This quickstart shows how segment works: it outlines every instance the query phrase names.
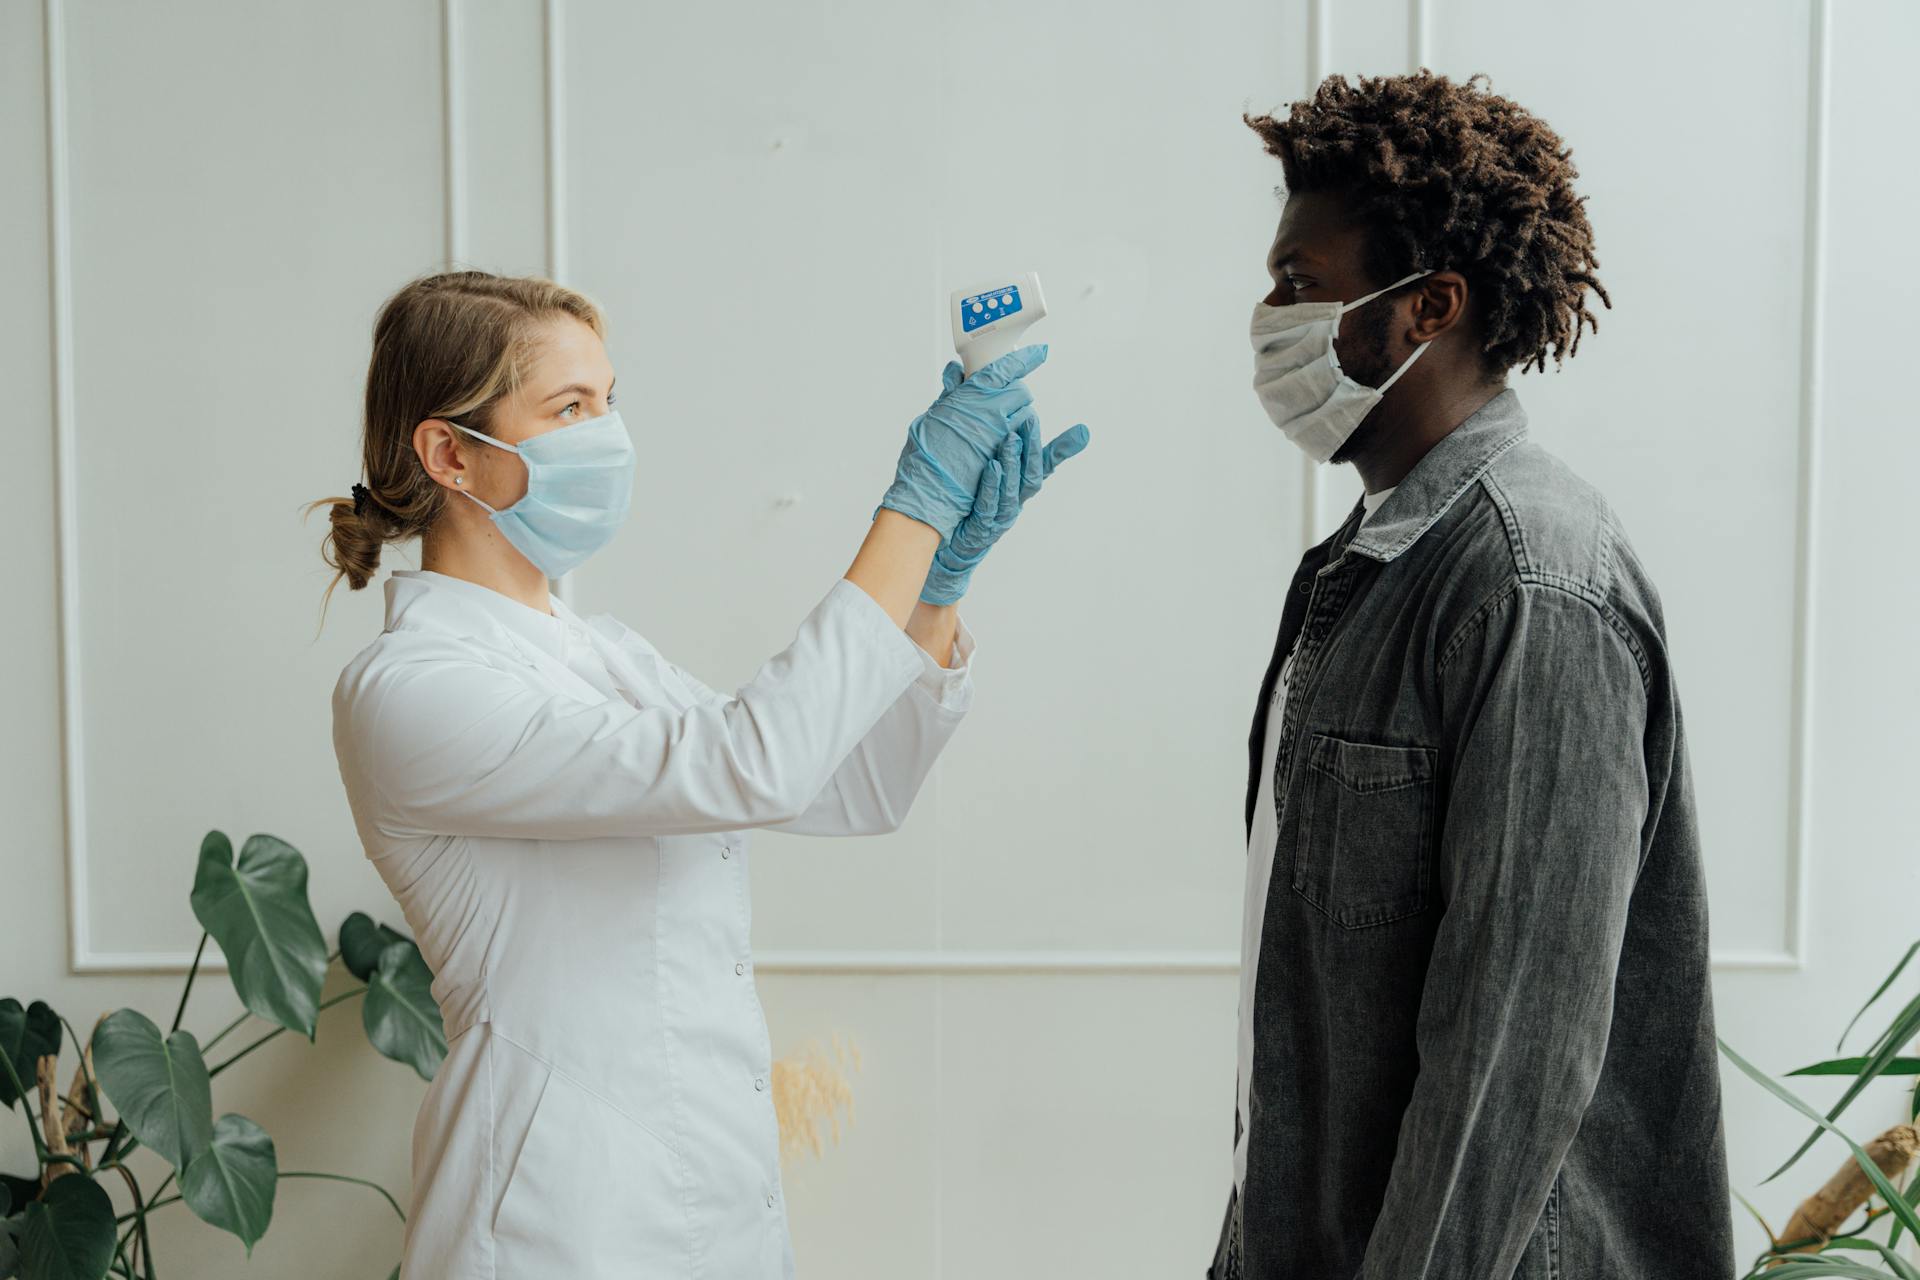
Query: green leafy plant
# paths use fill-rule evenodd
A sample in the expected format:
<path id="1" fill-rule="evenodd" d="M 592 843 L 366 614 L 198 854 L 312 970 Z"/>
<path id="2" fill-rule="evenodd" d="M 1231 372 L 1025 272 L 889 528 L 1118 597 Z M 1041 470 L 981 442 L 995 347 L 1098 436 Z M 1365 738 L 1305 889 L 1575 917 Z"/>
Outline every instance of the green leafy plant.
<path id="1" fill-rule="evenodd" d="M 1746 1206 L 1769 1236 L 1770 1246 L 1754 1261 L 1746 1279 L 1793 1280 L 1816 1277 L 1851 1277 L 1869 1280 L 1920 1280 L 1920 1269 L 1898 1252 L 1904 1235 L 1920 1240 L 1920 1181 L 1900 1186 L 1920 1145 L 1920 1134 L 1912 1123 L 1894 1126 L 1863 1147 L 1834 1123 L 1872 1082 L 1883 1077 L 1920 1076 L 1920 1059 L 1908 1048 L 1920 1033 L 1920 994 L 1913 996 L 1862 1055 L 1823 1060 L 1791 1072 L 1793 1076 L 1850 1076 L 1854 1080 L 1824 1115 L 1721 1042 L 1721 1052 L 1748 1076 L 1815 1124 L 1809 1136 L 1765 1182 L 1781 1176 L 1807 1152 L 1824 1131 L 1839 1137 L 1851 1151 L 1853 1159 L 1801 1205 L 1783 1235 L 1776 1235 L 1750 1203 Z M 1838 1054 L 1860 1019 L 1885 995 L 1920 949 L 1916 941 L 1851 1020 L 1834 1048 Z M 1907 1109 L 1911 1121 L 1920 1121 L 1920 1088 L 1916 1089 Z M 1854 1212 L 1864 1211 L 1860 1222 L 1847 1225 Z M 1886 1239 L 1875 1238 L 1884 1227 Z"/>
<path id="2" fill-rule="evenodd" d="M 329 955 L 307 898 L 307 862 L 293 846 L 271 835 L 252 835 L 236 857 L 227 836 L 215 830 L 201 844 L 190 902 L 204 931 L 167 1032 L 138 1010 L 123 1008 L 101 1016 L 87 1042 L 45 1002 L 0 998 L 0 1104 L 21 1103 L 39 1167 L 29 1176 L 0 1174 L 0 1280 L 159 1280 L 147 1222 L 156 1210 L 177 1203 L 241 1240 L 249 1253 L 271 1224 L 277 1186 L 282 1179 L 311 1178 L 356 1183 L 378 1192 L 404 1221 L 398 1202 L 377 1184 L 347 1175 L 280 1169 L 272 1138 L 259 1124 L 239 1114 L 213 1115 L 212 1080 L 287 1030 L 314 1039 L 322 1010 L 363 996 L 362 1023 L 373 1048 L 430 1080 L 448 1050 L 428 968 L 413 941 L 356 911 L 340 925 L 337 950 Z M 204 1044 L 181 1024 L 208 938 L 219 944 L 244 1011 Z M 151 1192 L 144 1190 L 127 1158 L 144 1146 L 171 1169 Z M 251 1018 L 273 1027 L 209 1067 L 208 1055 Z M 336 959 L 362 984 L 322 1002 L 326 974 Z M 79 1060 L 66 1095 L 55 1088 L 64 1031 Z M 125 1191 L 127 1208 L 117 1209 L 108 1185 Z"/>

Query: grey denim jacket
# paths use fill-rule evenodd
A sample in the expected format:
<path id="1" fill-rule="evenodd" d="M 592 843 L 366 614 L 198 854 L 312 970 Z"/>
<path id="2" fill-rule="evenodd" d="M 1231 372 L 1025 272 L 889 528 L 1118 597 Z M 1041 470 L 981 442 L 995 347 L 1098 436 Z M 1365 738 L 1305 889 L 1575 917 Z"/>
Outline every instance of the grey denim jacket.
<path id="1" fill-rule="evenodd" d="M 1516 393 L 1505 389 L 1428 451 L 1363 528 L 1359 504 L 1334 536 L 1307 552 L 1293 578 L 1250 739 L 1249 829 L 1255 803 L 1275 804 L 1279 831 L 1257 974 L 1245 1197 L 1231 1193 L 1210 1280 L 1724 1280 L 1735 1272 L 1710 984 L 1706 891 L 1682 721 L 1657 592 L 1603 496 L 1529 438 Z M 1284 707 L 1273 795 L 1256 796 L 1268 706 L 1282 659 L 1297 638 L 1300 647 Z"/>

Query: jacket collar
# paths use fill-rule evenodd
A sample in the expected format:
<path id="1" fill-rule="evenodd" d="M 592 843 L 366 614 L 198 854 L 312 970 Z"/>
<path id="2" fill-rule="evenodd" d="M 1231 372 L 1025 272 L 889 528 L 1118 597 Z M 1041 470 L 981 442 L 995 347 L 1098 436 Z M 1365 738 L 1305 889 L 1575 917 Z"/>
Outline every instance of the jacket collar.
<path id="1" fill-rule="evenodd" d="M 488 587 L 431 570 L 394 570 L 385 583 L 385 630 L 424 628 L 460 635 L 524 644 L 554 657 L 564 657 L 566 646 L 565 628 L 578 620 L 557 597 L 549 596 L 550 613 L 542 613 Z"/>
<path id="2" fill-rule="evenodd" d="M 1477 481 L 1500 455 L 1524 438 L 1528 422 L 1514 390 L 1503 389 L 1429 449 L 1349 542 L 1350 550 L 1387 563 L 1412 546 Z"/>

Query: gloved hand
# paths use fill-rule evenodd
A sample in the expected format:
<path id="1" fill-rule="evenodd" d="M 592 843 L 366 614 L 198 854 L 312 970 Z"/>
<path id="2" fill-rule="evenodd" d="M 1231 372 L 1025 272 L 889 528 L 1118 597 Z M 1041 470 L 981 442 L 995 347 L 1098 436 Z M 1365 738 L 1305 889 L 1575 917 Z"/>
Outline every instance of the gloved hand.
<path id="1" fill-rule="evenodd" d="M 974 570 L 1001 535 L 1015 523 L 1025 503 L 1061 463 L 1085 449 L 1090 434 L 1084 423 L 1074 426 L 1041 448 L 1038 420 L 1030 407 L 1022 412 L 996 459 L 987 463 L 971 511 L 938 548 L 920 598 L 931 605 L 952 605 L 965 595 Z M 942 378 L 949 392 L 962 380 L 961 366 L 956 362 L 948 364 Z"/>
<path id="2" fill-rule="evenodd" d="M 972 509 L 983 472 L 1013 428 L 1018 415 L 1031 405 L 1031 396 L 1021 380 L 1046 360 L 1047 347 L 1032 344 L 1006 354 L 957 384 L 950 381 L 933 405 L 909 426 L 907 440 L 898 460 L 895 479 L 879 504 L 934 527 L 945 539 Z"/>

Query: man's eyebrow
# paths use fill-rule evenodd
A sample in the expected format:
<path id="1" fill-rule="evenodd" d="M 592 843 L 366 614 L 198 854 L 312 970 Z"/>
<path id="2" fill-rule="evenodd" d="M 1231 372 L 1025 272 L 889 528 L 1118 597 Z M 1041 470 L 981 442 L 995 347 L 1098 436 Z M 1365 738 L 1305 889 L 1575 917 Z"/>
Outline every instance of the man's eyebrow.
<path id="1" fill-rule="evenodd" d="M 594 389 L 583 384 L 576 383 L 561 388 L 542 398 L 539 402 L 543 404 L 562 395 L 575 394 L 590 396 L 595 394 Z M 612 393 L 616 380 L 609 382 L 608 394 Z"/>

